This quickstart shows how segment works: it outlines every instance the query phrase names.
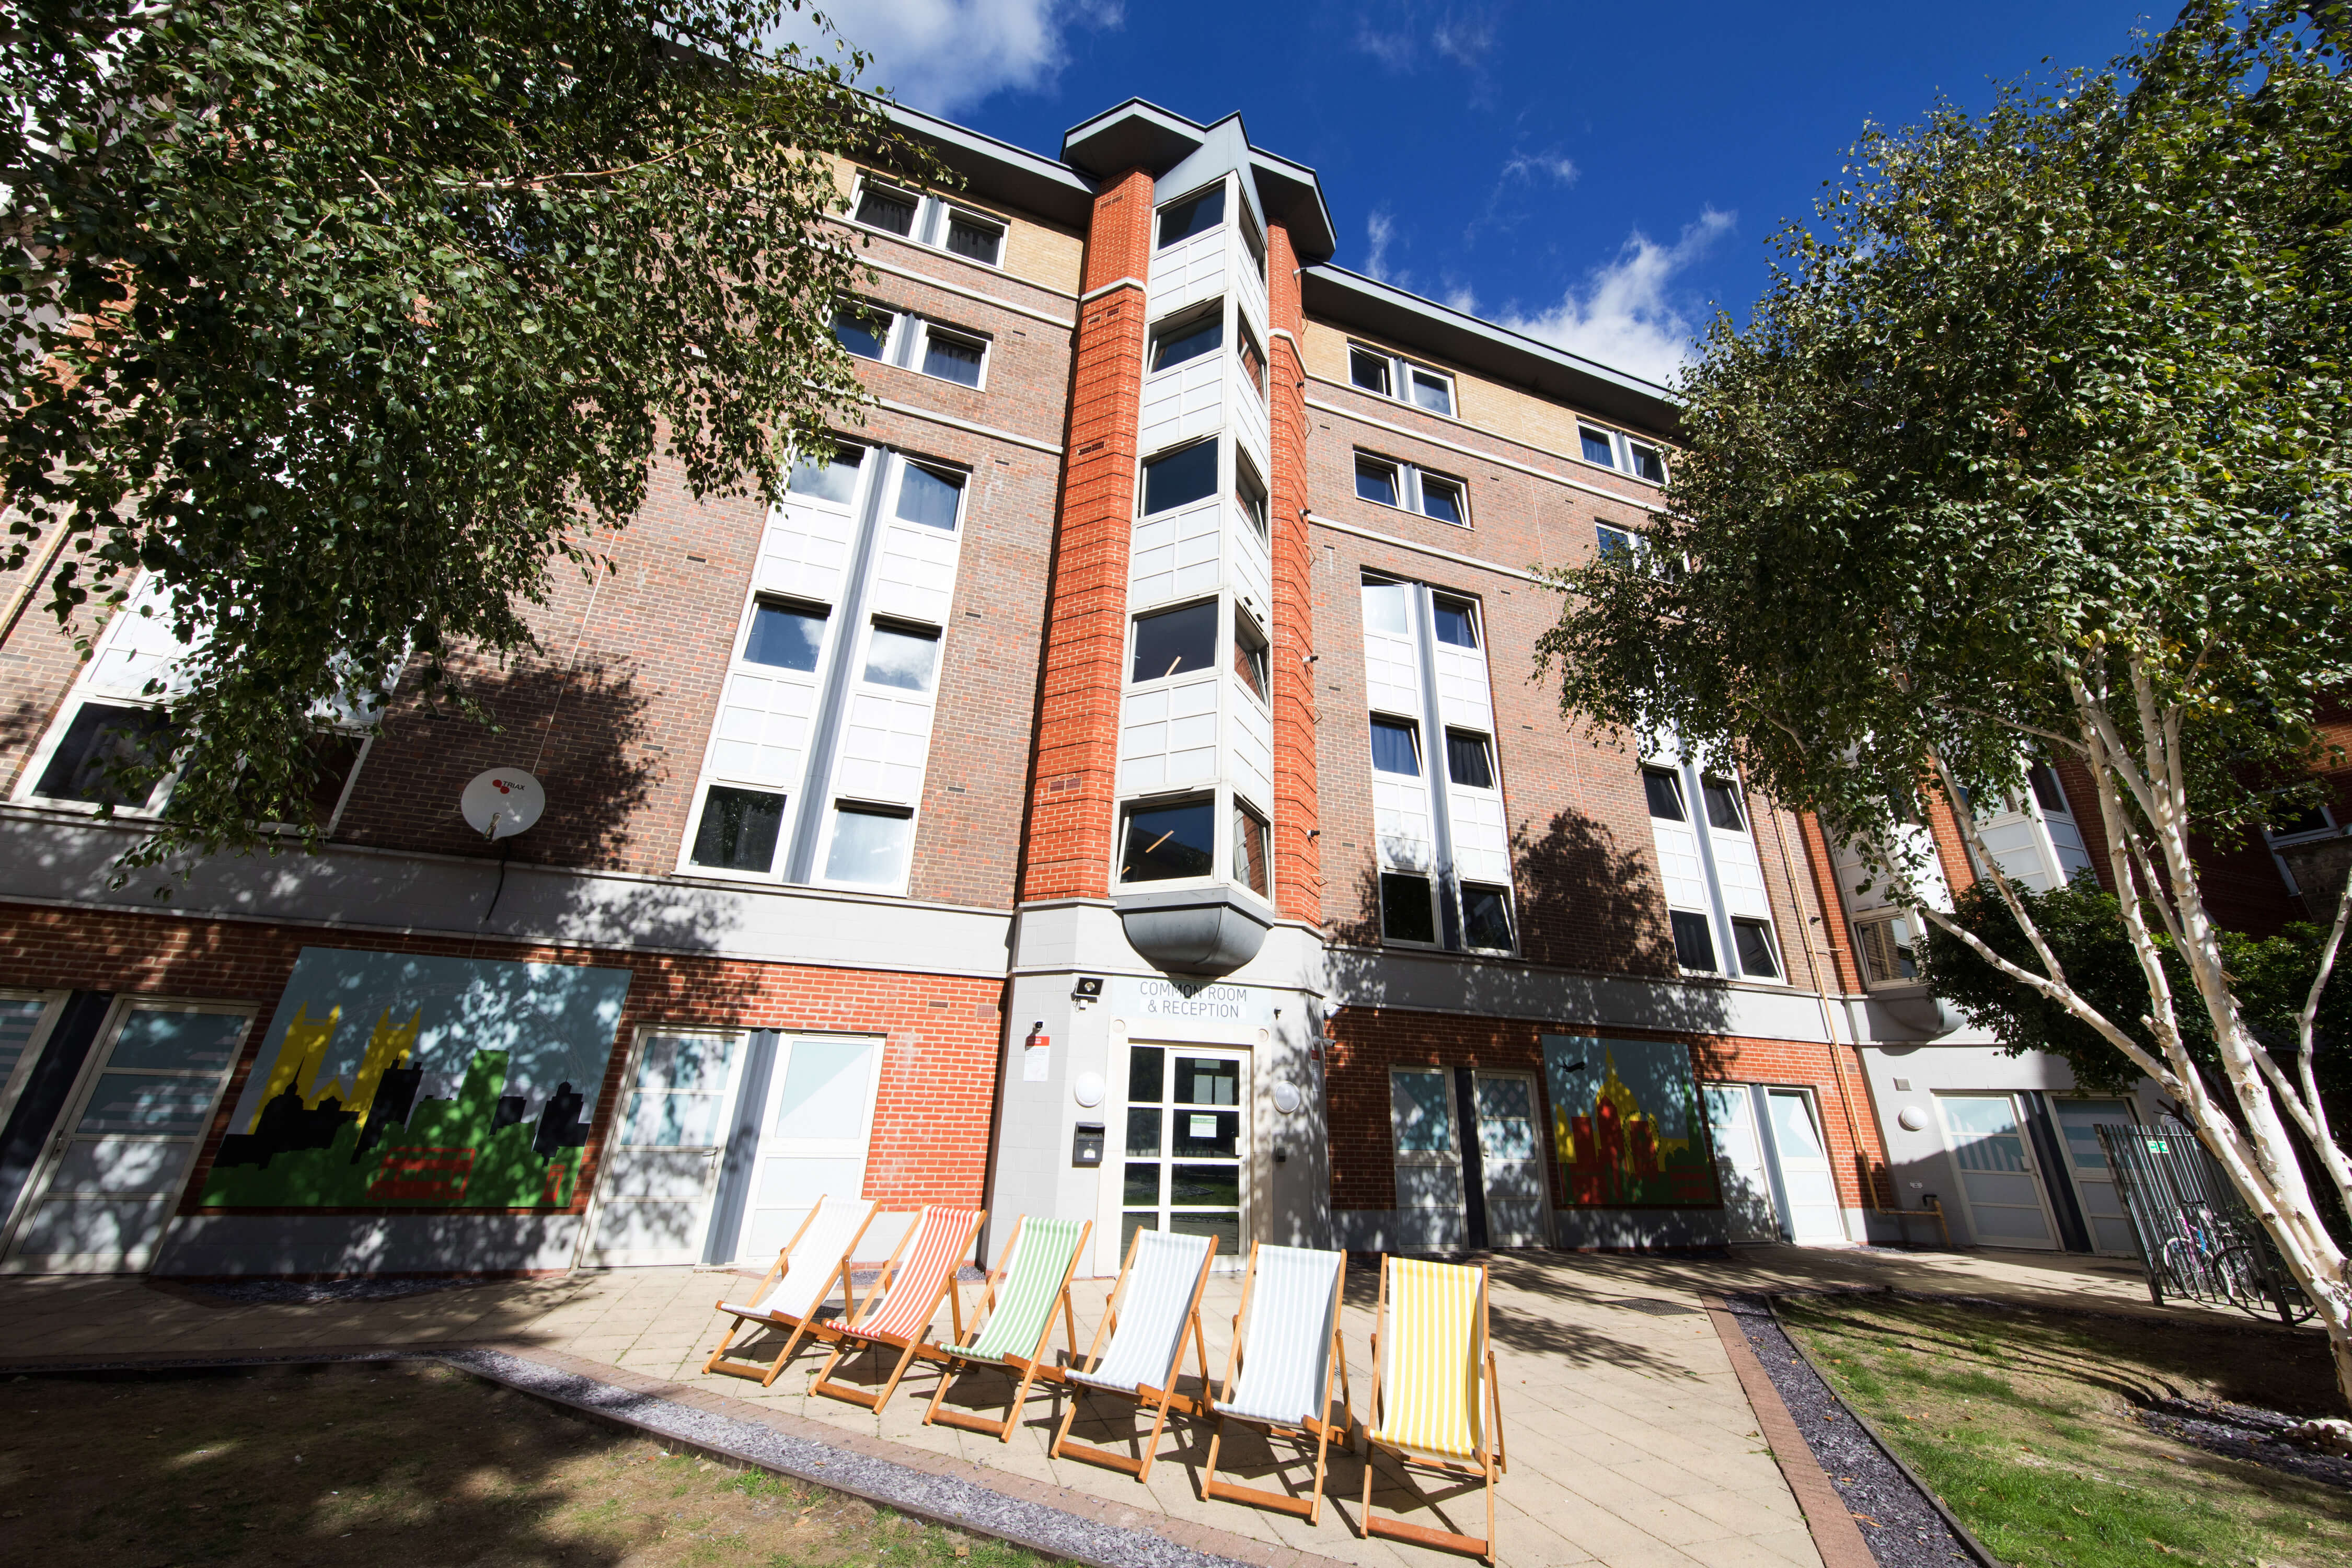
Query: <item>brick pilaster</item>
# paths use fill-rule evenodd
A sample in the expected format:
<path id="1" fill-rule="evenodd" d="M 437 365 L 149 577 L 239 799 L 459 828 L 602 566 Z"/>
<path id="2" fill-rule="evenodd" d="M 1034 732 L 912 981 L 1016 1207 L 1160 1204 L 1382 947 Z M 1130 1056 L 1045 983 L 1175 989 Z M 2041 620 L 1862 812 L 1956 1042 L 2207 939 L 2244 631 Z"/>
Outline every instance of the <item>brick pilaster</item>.
<path id="1" fill-rule="evenodd" d="M 1834 861 L 1822 826 L 1814 813 L 1796 814 L 1806 859 L 1813 882 L 1815 898 L 1822 914 L 1822 927 L 1830 951 L 1839 989 L 1849 995 L 1862 993 L 1864 984 L 1836 877 Z"/>
<path id="2" fill-rule="evenodd" d="M 1314 668 L 1307 661 L 1314 652 L 1305 450 L 1307 421 L 1297 336 L 1304 328 L 1297 260 L 1285 225 L 1272 224 L 1268 237 L 1268 274 L 1271 475 L 1274 703 L 1274 829 L 1277 902 L 1283 914 L 1319 925 L 1322 916 L 1321 856 L 1312 833 L 1319 826 Z"/>
<path id="3" fill-rule="evenodd" d="M 1111 847 L 1129 563 L 1133 523 L 1153 194 L 1152 177 L 1139 167 L 1108 184 L 1095 201 L 1074 357 L 1066 463 L 1046 616 L 1039 725 L 1031 784 L 1027 854 L 1020 896 L 1024 900 L 1107 896 Z"/>

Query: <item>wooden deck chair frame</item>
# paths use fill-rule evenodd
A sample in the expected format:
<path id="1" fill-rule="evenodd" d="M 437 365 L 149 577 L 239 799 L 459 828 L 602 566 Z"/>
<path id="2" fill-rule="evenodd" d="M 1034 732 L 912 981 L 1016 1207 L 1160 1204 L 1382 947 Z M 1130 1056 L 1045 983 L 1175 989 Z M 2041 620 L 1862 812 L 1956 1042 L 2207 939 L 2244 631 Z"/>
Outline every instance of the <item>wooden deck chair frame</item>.
<path id="1" fill-rule="evenodd" d="M 1475 1467 L 1440 1458 L 1414 1455 L 1395 1445 L 1378 1441 L 1372 1435 L 1381 1423 L 1382 1364 L 1380 1352 L 1381 1334 L 1384 1329 L 1389 1256 L 1383 1255 L 1370 1345 L 1374 1379 L 1360 1438 L 1366 1463 L 1359 1536 L 1376 1535 L 1478 1557 L 1492 1565 L 1496 1561 L 1495 1494 L 1496 1478 L 1507 1469 L 1500 1415 L 1496 1361 L 1489 1333 L 1488 1294 L 1490 1276 L 1487 1265 L 1479 1264 L 1479 1288 L 1473 1329 L 1476 1340 L 1475 1361 L 1482 1369 L 1489 1416 L 1483 1441 L 1475 1452 Z M 1374 1516 L 1371 1500 L 1375 1477 L 1374 1448 L 1391 1453 L 1402 1467 L 1421 1466 L 1479 1479 L 1484 1486 L 1486 1528 L 1484 1539 Z"/>
<path id="2" fill-rule="evenodd" d="M 1001 1258 L 1005 1261 L 990 1276 L 981 1300 L 976 1304 L 972 1328 L 959 1344 L 940 1348 L 937 1353 L 945 1363 L 924 1418 L 925 1426 L 937 1422 L 997 1436 L 1001 1442 L 1008 1442 L 1034 1382 L 1042 1379 L 1049 1383 L 1063 1382 L 1064 1369 L 1045 1363 L 1044 1358 L 1055 1322 L 1055 1311 L 1049 1307 L 1034 1345 L 1026 1358 L 1007 1354 L 1002 1362 L 967 1361 L 959 1352 L 961 1348 L 978 1342 L 983 1333 L 988 1314 L 1005 1279 L 1030 1216 L 1024 1215 Z M 979 1415 L 941 1406 L 950 1385 L 961 1368 L 982 1366 L 1017 1371 L 1021 1375 L 1002 1424 Z M 1070 1283 L 1090 1237 L 1092 1221 L 1083 1223 L 1055 1299 L 1064 1322 L 1066 1353 L 1076 1355 L 1075 1316 L 1070 1296 Z"/>
<path id="3" fill-rule="evenodd" d="M 1213 1435 L 1202 1483 L 1203 1496 L 1255 1505 L 1305 1517 L 1312 1524 L 1319 1523 L 1328 1446 L 1335 1430 L 1346 1443 L 1350 1406 L 1339 1307 L 1344 1297 L 1347 1256 L 1342 1252 L 1336 1270 L 1332 1295 L 1330 1363 L 1325 1373 L 1320 1418 L 1311 1417 L 1296 1426 L 1218 1412 Z M 1225 1423 L 1230 1417 L 1275 1432 L 1315 1439 L 1315 1469 L 1310 1500 L 1217 1479 L 1218 1458 Z M 1244 1329 L 1255 1287 L 1260 1243 L 1253 1242 L 1241 1302 L 1234 1315 L 1229 1361 L 1218 1402 L 1230 1402 L 1244 1357 Z M 1330 1420 L 1331 1387 L 1335 1370 L 1340 1388 L 1340 1415 L 1337 1424 Z"/>
<path id="4" fill-rule="evenodd" d="M 1201 1264 L 1164 1389 L 1140 1385 L 1132 1392 L 1070 1383 L 1071 1397 L 1048 1455 L 1054 1458 L 1069 1458 L 1133 1475 L 1138 1481 L 1147 1480 L 1169 1413 L 1197 1415 L 1201 1405 L 1174 1389 L 1187 1332 L 1196 1351 L 1204 1394 L 1212 1384 L 1198 1309 L 1216 1256 L 1216 1239 L 1213 1236 Z M 1155 1418 L 1139 1459 L 1068 1441 L 1082 1398 L 1090 1394 L 1127 1399 L 1139 1409 L 1150 1405 Z M 1139 1226 L 1132 1238 L 1101 1324 L 1089 1349 L 1085 1370 L 1091 1372 L 1100 1365 L 1105 1340 L 1115 1335 L 1118 1315 L 1145 1231 Z"/>
<path id="5" fill-rule="evenodd" d="M 867 1316 L 900 1268 L 908 1246 L 921 1234 L 930 1205 L 926 1205 L 903 1237 L 850 1319 L 841 1326 L 833 1352 L 811 1385 L 811 1391 L 877 1410 L 894 1391 L 913 1360 L 920 1353 L 936 1360 L 940 1352 L 924 1342 L 929 1316 L 935 1316 L 940 1295 L 950 1303 L 954 1338 L 962 1339 L 961 1300 L 956 1276 L 960 1264 L 951 1266 L 943 1277 L 939 1296 L 933 1297 L 924 1328 L 907 1337 L 856 1333 L 856 1323 Z M 832 1371 L 852 1349 L 898 1349 L 901 1352 L 887 1381 L 878 1390 L 869 1391 L 831 1381 Z M 970 1251 L 987 1214 L 983 1209 L 974 1213 L 955 1253 L 958 1259 Z"/>
<path id="6" fill-rule="evenodd" d="M 716 1303 L 717 1310 L 733 1320 L 702 1370 L 704 1374 L 718 1373 L 760 1381 L 764 1388 L 772 1385 L 803 1339 L 829 1344 L 839 1338 L 837 1325 L 817 1321 L 816 1315 L 837 1279 L 840 1284 L 845 1321 L 853 1309 L 851 1258 L 879 1209 L 871 1209 L 851 1238 L 804 1319 L 780 1312 L 732 1312 L 723 1298 Z M 764 1372 L 759 1366 L 726 1359 L 736 1332 L 746 1322 L 790 1331 L 785 1344 Z M 760 1300 L 777 1285 L 788 1268 L 791 1256 L 822 1209 L 825 1195 L 820 1195 L 764 1278 L 751 1300 Z"/>

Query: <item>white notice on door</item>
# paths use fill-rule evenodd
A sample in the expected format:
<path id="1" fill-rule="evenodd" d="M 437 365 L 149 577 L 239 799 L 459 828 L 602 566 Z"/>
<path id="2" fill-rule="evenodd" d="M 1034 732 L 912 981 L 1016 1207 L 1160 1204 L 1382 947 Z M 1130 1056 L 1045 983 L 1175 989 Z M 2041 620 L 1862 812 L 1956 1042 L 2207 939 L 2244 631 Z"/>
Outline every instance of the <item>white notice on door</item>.
<path id="1" fill-rule="evenodd" d="M 1190 1115 L 1190 1129 L 1188 1136 L 1193 1139 L 1215 1139 L 1218 1134 L 1217 1117 L 1213 1114 L 1196 1114 Z"/>
<path id="2" fill-rule="evenodd" d="M 1023 1067 L 1023 1082 L 1042 1083 L 1049 1080 L 1050 1046 L 1024 1047 Z"/>

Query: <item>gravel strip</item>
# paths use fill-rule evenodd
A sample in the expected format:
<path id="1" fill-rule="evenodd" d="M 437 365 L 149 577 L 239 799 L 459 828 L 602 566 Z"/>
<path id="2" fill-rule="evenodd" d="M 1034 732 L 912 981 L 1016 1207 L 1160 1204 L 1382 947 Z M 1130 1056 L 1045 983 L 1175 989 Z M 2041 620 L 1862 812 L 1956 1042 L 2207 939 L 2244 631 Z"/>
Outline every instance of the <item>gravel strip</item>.
<path id="1" fill-rule="evenodd" d="M 2224 1402 L 2161 1399 L 2136 1409 L 2134 1416 L 2153 1432 L 2216 1454 L 2264 1466 L 2312 1480 L 2352 1489 L 2352 1458 L 2336 1456 L 2284 1441 L 2279 1435 L 2298 1424 L 2297 1419 L 2273 1411 Z"/>
<path id="2" fill-rule="evenodd" d="M 1017 1543 L 1051 1556 L 1105 1568 L 1246 1568 L 1236 1560 L 1206 1553 L 1143 1531 L 1105 1524 L 953 1478 L 940 1476 L 744 1421 L 623 1389 L 492 1350 L 445 1352 L 439 1359 L 517 1389 L 626 1423 L 656 1436 L 749 1460 L 762 1467 L 920 1517 Z"/>
<path id="3" fill-rule="evenodd" d="M 1952 1568 L 1952 1563 L 1994 1563 L 1954 1531 L 1932 1500 L 1853 1415 L 1788 1338 L 1762 1296 L 1728 1295 L 1725 1301 L 1814 1456 L 1861 1528 L 1864 1539 L 1881 1568 Z"/>

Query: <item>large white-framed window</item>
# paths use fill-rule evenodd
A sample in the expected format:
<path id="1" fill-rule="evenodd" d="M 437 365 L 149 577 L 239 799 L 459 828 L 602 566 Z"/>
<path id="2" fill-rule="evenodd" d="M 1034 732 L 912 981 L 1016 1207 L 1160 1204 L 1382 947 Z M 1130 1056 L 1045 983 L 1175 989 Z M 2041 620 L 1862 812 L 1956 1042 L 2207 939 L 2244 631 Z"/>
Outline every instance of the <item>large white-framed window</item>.
<path id="1" fill-rule="evenodd" d="M 1465 528 L 1470 526 L 1466 484 L 1459 478 L 1440 474 L 1401 460 L 1361 450 L 1354 455 L 1355 490 L 1359 498 L 1379 504 L 1418 513 L 1436 521 Z"/>
<path id="2" fill-rule="evenodd" d="M 1656 444 L 1592 422 L 1579 422 L 1580 453 L 1585 461 L 1630 475 L 1647 483 L 1663 486 L 1666 481 L 1666 470 L 1663 449 Z"/>
<path id="3" fill-rule="evenodd" d="M 1351 341 L 1349 345 L 1350 384 L 1359 389 L 1448 417 L 1458 416 L 1454 377 L 1450 374 L 1369 344 Z"/>
<path id="4" fill-rule="evenodd" d="M 1004 218 L 954 199 L 918 191 L 913 187 L 861 171 L 851 199 L 849 221 L 860 226 L 944 252 L 994 270 L 1003 268 L 1009 224 Z"/>
<path id="5" fill-rule="evenodd" d="M 985 392 L 991 340 L 983 334 L 866 301 L 847 301 L 836 308 L 832 327 L 836 340 L 852 355 Z"/>
<path id="6" fill-rule="evenodd" d="M 1785 984 L 1788 980 L 1743 789 L 1730 771 L 1666 754 L 1643 760 L 1640 777 L 1653 831 L 1678 967 L 1687 974 L 1718 974 L 1762 983 Z"/>
<path id="7" fill-rule="evenodd" d="M 1199 234 L 1223 226 L 1227 204 L 1226 184 L 1222 175 L 1215 183 L 1159 206 L 1156 216 L 1155 250 L 1167 250 Z"/>

